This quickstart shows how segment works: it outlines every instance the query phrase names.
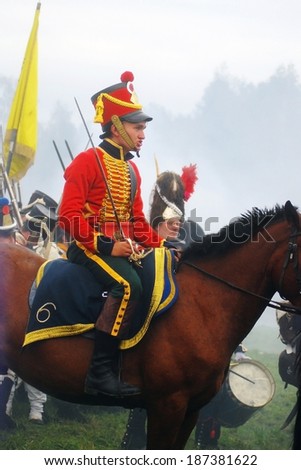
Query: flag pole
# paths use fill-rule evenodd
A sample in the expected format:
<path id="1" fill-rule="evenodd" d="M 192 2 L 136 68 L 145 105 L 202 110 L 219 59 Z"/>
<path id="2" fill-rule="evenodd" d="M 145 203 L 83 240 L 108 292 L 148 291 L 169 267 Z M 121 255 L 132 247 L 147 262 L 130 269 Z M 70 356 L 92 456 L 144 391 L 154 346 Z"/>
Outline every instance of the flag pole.
<path id="1" fill-rule="evenodd" d="M 1 172 L 0 177 L 0 197 L 3 197 L 4 195 L 4 188 L 5 190 L 4 183 L 4 179 L 3 172 Z M 0 161 L 3 162 L 3 140 L 2 125 L 0 125 L 0 134 L 1 148 Z"/>
<path id="2" fill-rule="evenodd" d="M 20 182 L 18 181 L 17 185 L 18 197 L 18 203 L 19 207 L 22 207 L 22 203 L 21 190 Z"/>
<path id="3" fill-rule="evenodd" d="M 16 200 L 14 192 L 10 184 L 10 182 L 4 165 L 3 158 L 3 154 L 1 153 L 0 163 L 1 175 L 2 177 L 9 194 L 11 203 L 13 208 L 14 215 L 16 219 L 19 230 L 21 231 L 23 225 L 22 220 L 19 209 L 18 204 Z M 3 147 L 3 143 L 2 126 L 0 126 L 1 145 L 1 149 Z M 4 188 L 2 184 L 1 191 L 1 196 L 3 196 L 4 192 Z"/>

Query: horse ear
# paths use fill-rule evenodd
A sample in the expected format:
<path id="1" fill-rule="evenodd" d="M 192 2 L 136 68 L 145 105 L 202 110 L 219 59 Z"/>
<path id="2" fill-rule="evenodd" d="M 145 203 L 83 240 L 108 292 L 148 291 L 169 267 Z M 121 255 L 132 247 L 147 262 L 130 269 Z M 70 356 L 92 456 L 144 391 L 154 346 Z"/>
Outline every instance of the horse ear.
<path id="1" fill-rule="evenodd" d="M 299 230 L 300 226 L 299 217 L 299 215 L 296 209 L 292 204 L 291 201 L 288 200 L 285 204 L 285 213 L 287 221 L 292 224 L 295 228 Z"/>

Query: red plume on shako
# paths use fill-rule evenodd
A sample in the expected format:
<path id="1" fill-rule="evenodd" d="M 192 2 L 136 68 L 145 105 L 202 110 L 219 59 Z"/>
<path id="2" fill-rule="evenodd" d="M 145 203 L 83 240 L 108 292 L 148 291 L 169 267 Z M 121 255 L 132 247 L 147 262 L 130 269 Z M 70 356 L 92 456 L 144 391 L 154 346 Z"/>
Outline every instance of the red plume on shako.
<path id="1" fill-rule="evenodd" d="M 198 179 L 197 175 L 196 164 L 190 164 L 189 166 L 185 166 L 182 168 L 182 172 L 181 179 L 183 183 L 184 187 L 184 199 L 186 202 L 190 198 L 194 191 L 195 184 Z"/>

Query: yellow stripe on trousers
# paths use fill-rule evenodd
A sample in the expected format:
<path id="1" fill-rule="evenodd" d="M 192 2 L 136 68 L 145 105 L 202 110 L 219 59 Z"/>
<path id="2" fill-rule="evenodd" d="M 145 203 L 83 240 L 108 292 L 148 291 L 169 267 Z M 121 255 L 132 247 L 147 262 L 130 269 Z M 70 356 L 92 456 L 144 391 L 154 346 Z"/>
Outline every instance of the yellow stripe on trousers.
<path id="1" fill-rule="evenodd" d="M 131 287 L 127 280 L 125 279 L 101 258 L 95 254 L 86 249 L 82 244 L 78 243 L 78 245 L 84 252 L 87 257 L 92 260 L 97 264 L 105 271 L 115 280 L 120 284 L 124 286 L 124 295 L 122 298 L 120 306 L 116 316 L 114 324 L 110 334 L 113 336 L 117 336 L 119 332 L 126 309 L 130 298 L 131 292 Z"/>

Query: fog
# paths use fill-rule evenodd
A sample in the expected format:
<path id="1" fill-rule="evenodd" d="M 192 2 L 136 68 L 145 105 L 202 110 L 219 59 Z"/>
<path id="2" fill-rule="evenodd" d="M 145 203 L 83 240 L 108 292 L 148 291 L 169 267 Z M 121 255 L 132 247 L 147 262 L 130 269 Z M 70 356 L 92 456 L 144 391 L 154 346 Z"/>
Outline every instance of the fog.
<path id="1" fill-rule="evenodd" d="M 235 217 L 255 207 L 272 207 L 276 204 L 283 204 L 289 199 L 298 207 L 300 203 L 299 181 L 301 146 L 301 86 L 299 78 L 293 66 L 280 66 L 268 80 L 255 85 L 229 75 L 226 70 L 219 70 L 206 89 L 202 99 L 196 105 L 194 112 L 187 115 L 172 116 L 162 105 L 151 104 L 145 109 L 154 119 L 148 125 L 140 159 L 135 158 L 143 178 L 143 195 L 147 211 L 149 196 L 156 177 L 155 156 L 158 162 L 159 171 L 172 170 L 180 173 L 183 166 L 192 163 L 197 163 L 198 177 L 195 192 L 187 204 L 185 216 L 197 216 L 206 233 L 216 231 Z M 63 185 L 63 170 L 53 144 L 56 143 L 65 166 L 71 162 L 66 140 L 74 156 L 87 146 L 88 138 L 82 122 L 75 126 L 72 117 L 76 103 L 71 103 L 68 109 L 58 102 L 51 106 L 48 123 L 39 125 L 38 147 L 34 164 L 21 181 L 21 194 L 25 204 L 34 189 L 42 189 L 55 199 L 59 200 Z M 0 76 L 0 99 L 3 104 L 0 109 L 0 121 L 4 129 L 15 85 L 6 78 Z M 99 144 L 100 125 L 93 124 L 94 110 L 91 105 L 90 114 L 84 116 L 95 145 Z"/>
<path id="2" fill-rule="evenodd" d="M 233 218 L 255 207 L 268 208 L 283 204 L 289 199 L 296 206 L 300 206 L 301 106 L 301 83 L 294 67 L 280 65 L 268 79 L 257 84 L 249 83 L 229 74 L 226 68 L 221 68 L 215 75 L 205 90 L 202 99 L 196 104 L 194 112 L 185 115 L 180 113 L 176 116 L 157 103 L 152 103 L 144 110 L 155 118 L 148 124 L 145 142 L 139 159 L 135 157 L 143 179 L 143 196 L 146 214 L 149 206 L 149 197 L 156 177 L 155 156 L 161 171 L 172 170 L 180 173 L 183 166 L 192 163 L 197 163 L 198 179 L 195 191 L 186 207 L 186 217 L 192 217 L 199 221 L 206 233 L 216 232 Z M 25 205 L 34 189 L 41 189 L 59 202 L 64 182 L 63 169 L 53 145 L 54 140 L 66 167 L 71 161 L 66 141 L 74 156 L 87 146 L 88 138 L 82 123 L 75 124 L 73 117 L 75 103 L 71 103 L 69 108 L 58 102 L 52 105 L 48 122 L 39 125 L 38 147 L 34 164 L 20 182 L 22 201 Z M 0 97 L 2 105 L 0 109 L 0 121 L 4 129 L 16 83 L 6 77 L 0 75 Z M 90 114 L 85 117 L 95 145 L 99 143 L 100 126 L 92 124 L 94 112 L 91 104 Z M 272 309 L 267 309 L 260 322 L 275 324 L 275 315 Z"/>

